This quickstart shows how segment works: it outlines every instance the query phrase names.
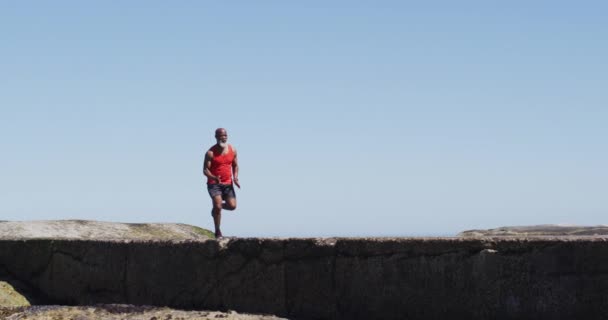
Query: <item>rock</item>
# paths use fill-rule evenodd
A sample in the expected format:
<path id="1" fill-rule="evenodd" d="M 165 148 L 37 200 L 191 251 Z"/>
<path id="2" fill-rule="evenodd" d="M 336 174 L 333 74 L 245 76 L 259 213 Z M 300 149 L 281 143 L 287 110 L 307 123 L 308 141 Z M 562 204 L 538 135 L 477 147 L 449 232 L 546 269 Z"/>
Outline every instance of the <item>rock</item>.
<path id="1" fill-rule="evenodd" d="M 165 223 L 125 223 L 77 220 L 52 220 L 50 221 L 0 221 L 0 240 L 5 239 L 68 239 L 91 240 L 203 240 L 215 238 L 211 231 L 194 226 L 185 224 Z"/>
<path id="2" fill-rule="evenodd" d="M 526 237 L 549 236 L 604 236 L 608 235 L 608 226 L 581 226 L 561 225 L 547 224 L 545 225 L 523 226 L 511 226 L 482 230 L 470 230 L 464 231 L 458 234 L 459 237 Z"/>
<path id="3" fill-rule="evenodd" d="M 19 307 L 30 306 L 29 301 L 14 288 L 10 283 L 0 280 L 0 307 L 6 307 L 10 308 Z"/>

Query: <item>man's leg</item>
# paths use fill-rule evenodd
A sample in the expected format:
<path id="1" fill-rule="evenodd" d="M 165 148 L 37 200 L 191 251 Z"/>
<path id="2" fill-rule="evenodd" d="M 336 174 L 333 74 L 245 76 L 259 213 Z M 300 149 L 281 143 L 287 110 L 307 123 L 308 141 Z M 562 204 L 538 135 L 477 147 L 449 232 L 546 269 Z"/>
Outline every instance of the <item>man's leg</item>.
<path id="1" fill-rule="evenodd" d="M 223 209 L 231 211 L 235 210 L 237 206 L 236 195 L 234 189 L 232 185 L 227 185 L 222 191 L 223 198 L 225 199 L 225 202 L 222 207 Z"/>
<path id="2" fill-rule="evenodd" d="M 236 198 L 234 197 L 229 197 L 231 198 L 226 198 L 226 200 L 224 204 L 223 202 L 222 208 L 226 210 L 232 211 L 236 209 L 237 205 Z"/>
<path id="3" fill-rule="evenodd" d="M 221 221 L 222 199 L 222 195 L 212 196 L 213 209 L 212 207 L 212 214 L 214 222 L 215 230 L 215 234 L 216 238 L 221 237 L 222 235 L 220 227 Z"/>

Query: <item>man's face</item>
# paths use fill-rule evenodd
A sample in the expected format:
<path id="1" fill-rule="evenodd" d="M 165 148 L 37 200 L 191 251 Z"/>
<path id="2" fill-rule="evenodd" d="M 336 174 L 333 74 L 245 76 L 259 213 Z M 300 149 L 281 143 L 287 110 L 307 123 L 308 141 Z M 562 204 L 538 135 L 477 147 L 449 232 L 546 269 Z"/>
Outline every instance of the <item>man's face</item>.
<path id="1" fill-rule="evenodd" d="M 220 146 L 224 147 L 227 141 L 227 136 L 228 138 L 227 132 L 224 130 L 217 132 L 215 137 L 217 141 Z"/>

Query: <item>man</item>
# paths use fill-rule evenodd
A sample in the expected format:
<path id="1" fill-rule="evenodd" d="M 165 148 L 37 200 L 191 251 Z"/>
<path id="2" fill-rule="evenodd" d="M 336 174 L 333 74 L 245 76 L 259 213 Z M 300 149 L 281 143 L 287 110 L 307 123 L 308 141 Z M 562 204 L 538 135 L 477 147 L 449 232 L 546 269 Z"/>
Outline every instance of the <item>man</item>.
<path id="1" fill-rule="evenodd" d="M 215 237 L 219 239 L 223 236 L 220 228 L 221 218 L 221 210 L 223 209 L 232 211 L 236 209 L 236 195 L 233 186 L 233 184 L 240 188 L 238 177 L 239 168 L 237 158 L 237 151 L 233 146 L 227 143 L 227 131 L 223 128 L 218 128 L 215 132 L 215 136 L 217 143 L 208 150 L 205 156 L 203 173 L 208 178 L 207 183 L 207 188 L 212 201 L 213 206 L 211 214 L 214 221 Z"/>

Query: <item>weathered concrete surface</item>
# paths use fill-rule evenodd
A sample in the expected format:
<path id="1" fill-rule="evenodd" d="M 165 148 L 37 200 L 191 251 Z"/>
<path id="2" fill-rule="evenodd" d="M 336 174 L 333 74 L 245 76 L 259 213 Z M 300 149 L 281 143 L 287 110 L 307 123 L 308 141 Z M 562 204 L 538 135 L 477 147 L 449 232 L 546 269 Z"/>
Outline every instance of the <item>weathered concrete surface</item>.
<path id="1" fill-rule="evenodd" d="M 0 239 L 57 239 L 124 240 L 202 240 L 215 237 L 211 231 L 191 225 L 174 223 L 128 223 L 82 220 L 42 220 L 38 221 L 0 221 Z"/>
<path id="2" fill-rule="evenodd" d="M 554 237 L 559 236 L 561 237 L 566 236 L 580 237 L 581 236 L 608 236 L 608 226 L 603 225 L 593 226 L 560 225 L 550 224 L 546 224 L 544 225 L 522 226 L 511 226 L 482 230 L 469 230 L 459 233 L 458 236 L 463 237 L 505 237 L 509 236 L 522 237 L 527 237 L 550 236 Z"/>
<path id="3" fill-rule="evenodd" d="M 566 238 L 494 239 L 438 238 L 358 239 L 248 239 L 193 241 L 87 241 L 61 240 L 0 240 L 0 271 L 37 289 L 39 295 L 51 298 L 59 303 L 85 305 L 101 303 L 121 303 L 164 306 L 182 309 L 230 310 L 302 319 L 605 319 L 608 314 L 608 239 L 587 237 L 583 239 Z"/>
<path id="4" fill-rule="evenodd" d="M 0 319 L 13 320 L 74 320 L 78 319 L 87 320 L 148 320 L 152 319 L 161 320 L 214 320 L 218 319 L 233 320 L 277 320 L 286 319 L 268 315 L 239 314 L 233 311 L 229 312 L 205 311 L 194 311 L 176 310 L 164 307 L 121 305 L 98 305 L 96 306 L 82 306 L 78 307 L 60 306 L 37 306 L 29 308 L 0 308 Z"/>

